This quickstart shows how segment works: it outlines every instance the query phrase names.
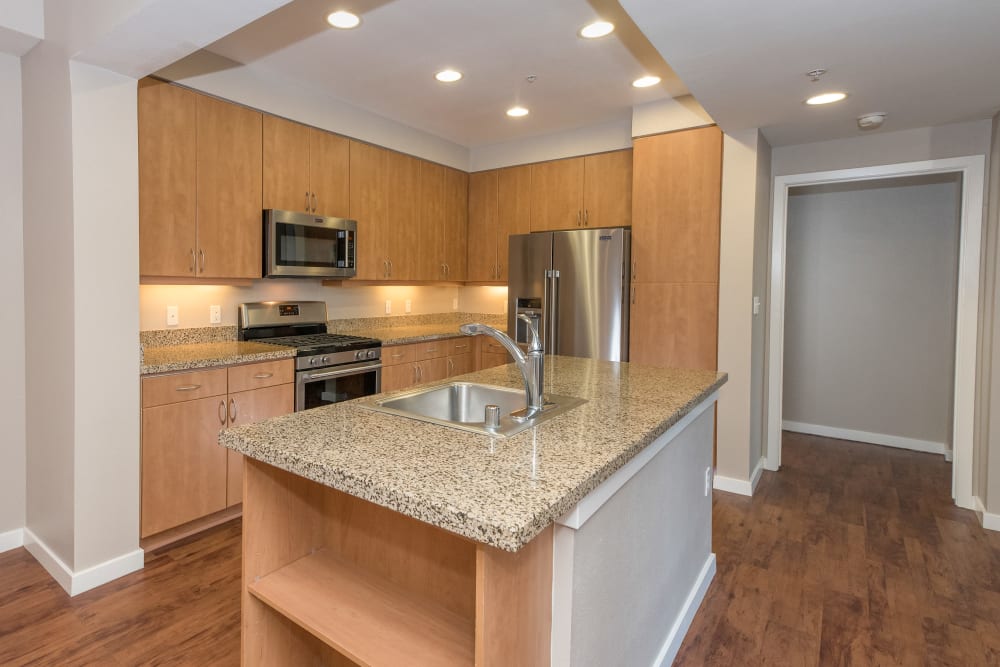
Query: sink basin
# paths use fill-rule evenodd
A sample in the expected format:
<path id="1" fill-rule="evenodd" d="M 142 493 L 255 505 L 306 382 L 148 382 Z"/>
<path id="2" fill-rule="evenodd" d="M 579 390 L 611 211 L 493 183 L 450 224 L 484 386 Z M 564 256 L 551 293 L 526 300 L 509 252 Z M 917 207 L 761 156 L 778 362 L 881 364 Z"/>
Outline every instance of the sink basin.
<path id="1" fill-rule="evenodd" d="M 465 382 L 452 382 L 447 384 L 417 389 L 400 394 L 359 402 L 359 406 L 372 410 L 491 436 L 509 436 L 536 425 L 582 404 L 585 400 L 572 397 L 546 395 L 546 406 L 542 412 L 526 419 L 517 419 L 510 414 L 526 407 L 525 391 L 501 387 Z M 500 407 L 500 424 L 496 427 L 487 427 L 485 423 L 485 409 L 488 404 Z"/>

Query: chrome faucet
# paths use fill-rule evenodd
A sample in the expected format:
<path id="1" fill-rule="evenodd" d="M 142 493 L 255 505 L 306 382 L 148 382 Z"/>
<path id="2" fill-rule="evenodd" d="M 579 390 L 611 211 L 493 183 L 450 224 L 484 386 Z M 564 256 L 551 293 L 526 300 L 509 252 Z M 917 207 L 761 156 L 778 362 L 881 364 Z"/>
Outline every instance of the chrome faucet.
<path id="1" fill-rule="evenodd" d="M 480 323 L 463 324 L 460 328 L 460 332 L 465 335 L 487 335 L 498 341 L 510 353 L 522 374 L 527 398 L 527 408 L 523 411 L 518 411 L 512 414 L 515 418 L 528 419 L 544 409 L 544 351 L 538 331 L 539 314 L 520 313 L 517 317 L 528 324 L 529 340 L 527 352 L 523 352 L 513 340 L 501 331 Z"/>

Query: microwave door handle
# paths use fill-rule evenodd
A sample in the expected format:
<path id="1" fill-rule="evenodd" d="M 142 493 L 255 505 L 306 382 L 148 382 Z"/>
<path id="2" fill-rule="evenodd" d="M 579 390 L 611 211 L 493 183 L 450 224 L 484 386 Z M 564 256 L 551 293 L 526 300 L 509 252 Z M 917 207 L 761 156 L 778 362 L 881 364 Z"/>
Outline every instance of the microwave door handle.
<path id="1" fill-rule="evenodd" d="M 359 367 L 354 367 L 347 369 L 308 374 L 303 377 L 303 381 L 312 381 L 316 380 L 342 376 L 353 375 L 378 369 L 382 367 L 381 363 L 376 363 Z"/>

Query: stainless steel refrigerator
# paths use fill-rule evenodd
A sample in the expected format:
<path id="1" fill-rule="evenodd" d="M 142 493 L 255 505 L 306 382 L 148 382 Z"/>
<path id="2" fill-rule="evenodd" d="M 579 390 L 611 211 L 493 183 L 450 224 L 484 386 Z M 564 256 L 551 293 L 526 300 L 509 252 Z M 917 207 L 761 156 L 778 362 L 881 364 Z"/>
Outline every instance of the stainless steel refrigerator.
<path id="1" fill-rule="evenodd" d="M 630 230 L 623 228 L 605 228 L 512 235 L 509 240 L 508 334 L 519 343 L 528 343 L 526 325 L 517 318 L 518 313 L 537 313 L 542 317 L 540 326 L 546 353 L 616 361 L 628 361 L 630 258 Z"/>

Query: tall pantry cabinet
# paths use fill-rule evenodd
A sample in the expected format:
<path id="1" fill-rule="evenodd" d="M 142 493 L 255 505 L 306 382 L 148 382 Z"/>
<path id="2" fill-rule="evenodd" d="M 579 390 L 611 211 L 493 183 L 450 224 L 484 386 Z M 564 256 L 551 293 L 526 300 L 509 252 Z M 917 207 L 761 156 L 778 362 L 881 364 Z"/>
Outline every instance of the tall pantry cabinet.
<path id="1" fill-rule="evenodd" d="M 630 326 L 630 361 L 649 365 L 707 369 L 717 369 L 718 303 L 722 156 L 722 133 L 716 126 L 639 138 L 634 141 L 634 169 L 632 205 L 632 253 L 633 261 Z"/>

